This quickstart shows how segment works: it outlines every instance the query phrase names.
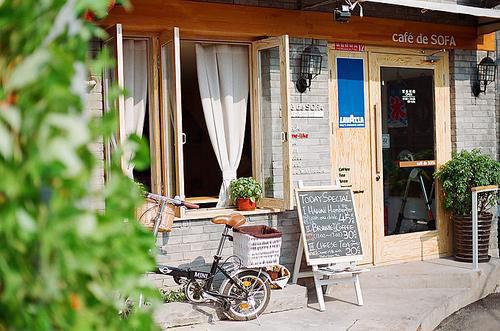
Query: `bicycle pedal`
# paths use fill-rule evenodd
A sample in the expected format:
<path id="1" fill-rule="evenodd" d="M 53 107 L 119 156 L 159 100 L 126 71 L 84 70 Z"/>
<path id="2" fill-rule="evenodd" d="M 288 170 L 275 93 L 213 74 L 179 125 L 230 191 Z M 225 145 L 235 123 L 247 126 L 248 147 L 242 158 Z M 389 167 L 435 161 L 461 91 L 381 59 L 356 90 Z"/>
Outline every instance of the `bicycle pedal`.
<path id="1" fill-rule="evenodd" d="M 245 303 L 240 303 L 239 305 L 240 309 L 244 310 L 248 310 L 250 307 L 250 305 L 248 303 L 244 302 Z"/>

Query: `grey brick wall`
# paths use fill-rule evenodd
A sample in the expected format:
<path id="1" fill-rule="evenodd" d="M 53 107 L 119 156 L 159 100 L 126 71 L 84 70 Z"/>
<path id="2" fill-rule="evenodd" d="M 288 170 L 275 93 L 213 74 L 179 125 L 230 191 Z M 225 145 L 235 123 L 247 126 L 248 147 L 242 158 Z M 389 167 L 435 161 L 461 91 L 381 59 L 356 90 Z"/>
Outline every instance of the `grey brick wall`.
<path id="1" fill-rule="evenodd" d="M 419 8 L 406 7 L 397 5 L 397 0 L 394 5 L 381 4 L 366 2 L 362 4 L 365 17 L 371 17 L 388 18 L 400 20 L 407 20 L 427 22 L 439 22 L 443 24 L 468 25 L 474 25 L 476 22 L 476 18 L 468 15 L 461 15 L 436 11 L 427 11 L 423 13 Z M 221 3 L 230 4 L 287 9 L 298 9 L 321 2 L 317 0 L 195 0 L 201 2 Z M 310 10 L 317 11 L 330 12 L 345 2 L 342 0 L 338 0 L 315 7 Z M 479 1 L 473 0 L 429 0 L 427 1 L 456 3 L 464 5 L 477 6 Z M 354 16 L 359 14 L 358 9 L 354 9 Z"/>
<path id="2" fill-rule="evenodd" d="M 93 171 L 92 180 L 90 184 L 91 189 L 94 193 L 94 199 L 89 203 L 92 207 L 100 210 L 104 209 L 104 202 L 101 197 L 101 193 L 104 186 L 104 156 L 103 141 L 101 140 L 91 144 L 89 148 L 97 158 L 97 164 Z M 96 81 L 96 84 L 93 88 L 89 90 L 85 100 L 84 111 L 87 116 L 101 116 L 103 111 L 102 78 L 102 73 L 97 71 L 98 70 L 91 69 L 88 79 Z M 91 41 L 90 46 L 89 55 L 91 58 L 95 57 L 100 50 L 102 44 L 98 41 Z"/>
<path id="3" fill-rule="evenodd" d="M 497 139 L 497 160 L 500 160 L 500 30 L 496 34 L 497 66 L 497 76 L 496 81 L 497 85 L 496 98 L 496 105 Z M 497 241 L 496 239 L 498 256 L 500 257 L 500 201 L 497 207 L 497 216 L 498 222 L 496 223 L 497 227 Z M 493 236 L 492 241 L 495 242 L 495 238 Z M 496 8 L 500 9 L 500 5 Z"/>
<path id="4" fill-rule="evenodd" d="M 500 105 L 498 94 L 498 89 L 500 85 L 498 82 L 488 85 L 486 94 L 482 94 L 477 98 L 471 93 L 471 88 L 476 76 L 477 67 L 477 63 L 486 56 L 486 52 L 481 52 L 461 50 L 456 50 L 450 53 L 451 97 L 452 137 L 452 145 L 454 151 L 478 149 L 494 158 L 498 158 L 499 154 L 499 129 L 500 113 L 499 109 Z M 494 222 L 490 242 L 490 253 L 498 257 L 497 222 Z M 495 57 L 495 54 L 490 53 L 490 56 Z"/>
<path id="5" fill-rule="evenodd" d="M 309 104 L 319 106 L 324 110 L 324 116 L 317 118 L 292 117 L 291 121 L 292 131 L 291 139 L 292 157 L 292 179 L 295 185 L 298 180 L 302 180 L 306 186 L 331 185 L 330 135 L 329 110 L 329 83 L 328 50 L 326 41 L 316 40 L 315 44 L 322 55 L 322 67 L 321 74 L 312 80 L 311 87 L 302 94 L 296 89 L 295 84 L 300 75 L 301 56 L 304 49 L 311 44 L 311 39 L 290 38 L 290 59 L 291 75 L 289 85 L 292 109 Z"/>
<path id="6" fill-rule="evenodd" d="M 497 160 L 500 160 L 500 31 L 496 33 L 496 46 L 497 62 L 496 60 L 497 66 L 497 73 L 496 82 L 497 86 L 496 95 L 496 102 L 497 136 Z"/>
<path id="7" fill-rule="evenodd" d="M 451 95 L 452 125 L 452 143 L 454 150 L 459 151 L 464 149 L 469 150 L 476 148 L 480 149 L 484 153 L 496 158 L 498 151 L 497 127 L 495 118 L 496 116 L 496 104 L 497 94 L 495 84 L 489 84 L 486 93 L 476 98 L 471 92 L 471 88 L 476 76 L 476 68 L 477 64 L 482 58 L 486 56 L 486 52 L 480 52 L 465 50 L 454 50 L 450 55 Z"/>

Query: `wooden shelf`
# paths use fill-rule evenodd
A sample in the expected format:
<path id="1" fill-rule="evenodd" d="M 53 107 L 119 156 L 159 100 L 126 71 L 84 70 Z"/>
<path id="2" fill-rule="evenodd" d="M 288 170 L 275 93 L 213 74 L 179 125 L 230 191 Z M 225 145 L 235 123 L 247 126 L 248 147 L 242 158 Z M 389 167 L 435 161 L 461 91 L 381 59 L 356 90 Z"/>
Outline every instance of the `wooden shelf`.
<path id="1" fill-rule="evenodd" d="M 436 165 L 436 161 L 434 160 L 417 160 L 415 161 L 397 161 L 398 166 L 401 168 L 424 167 L 432 167 Z"/>

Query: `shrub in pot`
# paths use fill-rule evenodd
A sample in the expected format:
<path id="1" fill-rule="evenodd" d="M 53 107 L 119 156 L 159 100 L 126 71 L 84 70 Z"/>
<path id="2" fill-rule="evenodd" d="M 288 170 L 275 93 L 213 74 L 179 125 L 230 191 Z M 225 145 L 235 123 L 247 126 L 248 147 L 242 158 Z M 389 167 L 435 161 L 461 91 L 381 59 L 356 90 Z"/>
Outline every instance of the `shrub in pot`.
<path id="1" fill-rule="evenodd" d="M 453 155 L 452 159 L 442 166 L 434 175 L 441 182 L 444 194 L 444 208 L 451 211 L 453 215 L 453 219 L 455 243 L 455 259 L 467 262 L 472 262 L 472 194 L 471 189 L 478 186 L 495 185 L 500 184 L 500 162 L 495 160 L 488 156 L 480 153 L 478 149 L 471 151 L 462 151 Z M 488 212 L 489 207 L 493 206 L 497 201 L 497 197 L 495 193 L 483 193 L 478 196 L 479 250 L 479 262 L 486 262 L 489 260 L 488 251 L 492 214 Z"/>
<path id="2" fill-rule="evenodd" d="M 231 199 L 236 205 L 238 210 L 244 211 L 247 210 L 255 210 L 256 206 L 256 202 L 261 198 L 262 194 L 262 189 L 260 183 L 251 177 L 244 177 L 233 180 L 230 185 L 230 193 Z"/>

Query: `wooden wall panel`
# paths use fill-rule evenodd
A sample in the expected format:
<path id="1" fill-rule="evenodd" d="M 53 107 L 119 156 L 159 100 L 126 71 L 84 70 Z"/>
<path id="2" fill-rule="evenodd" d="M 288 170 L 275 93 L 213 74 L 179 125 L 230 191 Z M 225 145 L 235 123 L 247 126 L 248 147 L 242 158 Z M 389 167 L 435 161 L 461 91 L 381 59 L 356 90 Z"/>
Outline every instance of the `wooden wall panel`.
<path id="1" fill-rule="evenodd" d="M 368 67 L 367 52 L 348 52 L 336 51 L 330 46 L 329 51 L 329 65 L 332 73 L 330 79 L 330 108 L 331 114 L 330 119 L 332 128 L 331 143 L 332 174 L 334 183 L 336 179 L 349 181 L 345 183 L 341 182 L 341 186 L 351 187 L 354 193 L 357 216 L 363 251 L 363 260 L 361 264 L 373 263 L 373 229 L 372 196 L 372 183 L 371 134 L 371 116 L 369 108 Z M 364 64 L 363 72 L 364 78 L 364 95 L 359 97 L 365 97 L 365 128 L 339 128 L 337 72 L 337 58 L 353 58 L 362 59 Z M 346 177 L 342 177 L 339 168 L 349 168 L 349 171 L 343 172 Z"/>
<path id="2" fill-rule="evenodd" d="M 287 34 L 293 37 L 301 37 L 321 39 L 332 41 L 361 42 L 368 44 L 382 46 L 437 49 L 446 47 L 428 44 L 408 43 L 403 44 L 393 41 L 392 34 L 410 32 L 416 37 L 420 32 L 429 36 L 433 34 L 440 35 L 453 35 L 456 42 L 456 48 L 471 49 L 494 50 L 495 46 L 490 37 L 478 36 L 476 27 L 460 26 L 366 17 L 352 17 L 350 23 L 335 23 L 331 13 L 281 9 L 235 5 L 207 3 L 179 0 L 133 0 L 134 9 L 128 13 L 124 8 L 118 7 L 114 8 L 106 20 L 99 23 L 106 27 L 116 23 L 122 23 L 125 30 L 160 32 L 176 26 L 180 27 L 184 37 L 191 35 L 201 38 L 205 37 L 238 40 L 253 40 L 268 36 L 277 36 Z"/>

